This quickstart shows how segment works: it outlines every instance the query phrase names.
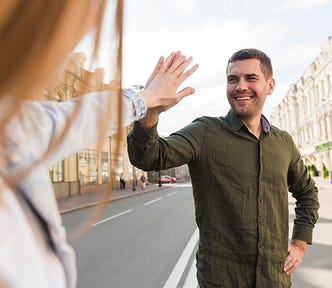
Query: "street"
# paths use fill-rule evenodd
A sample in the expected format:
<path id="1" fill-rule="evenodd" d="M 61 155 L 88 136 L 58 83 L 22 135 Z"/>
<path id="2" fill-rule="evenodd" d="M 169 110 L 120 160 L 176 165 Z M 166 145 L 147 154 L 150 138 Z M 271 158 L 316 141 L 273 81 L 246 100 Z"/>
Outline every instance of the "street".
<path id="1" fill-rule="evenodd" d="M 77 255 L 79 283 L 78 287 L 93 287 L 130 288 L 134 287 L 155 288 L 197 288 L 195 261 L 195 253 L 197 248 L 198 232 L 194 220 L 194 210 L 191 185 L 187 184 L 170 184 L 165 189 L 117 201 L 111 202 L 100 220 L 93 225 L 90 230 L 77 241 L 72 243 Z M 309 248 L 300 267 L 293 275 L 293 288 L 326 288 L 331 287 L 332 273 L 332 212 L 332 192 L 326 181 L 322 183 L 317 181 L 321 206 L 320 211 L 320 218 L 314 231 L 314 243 Z M 62 215 L 69 234 L 84 220 L 91 208 Z M 290 232 L 292 229 L 292 223 L 294 216 L 294 200 L 290 197 L 289 205 L 290 217 Z"/>
<path id="2" fill-rule="evenodd" d="M 77 241 L 71 243 L 77 254 L 78 278 L 79 276 L 78 287 L 86 288 L 97 287 L 127 288 L 138 287 L 150 288 L 163 287 L 168 279 L 184 248 L 192 236 L 196 228 L 194 220 L 194 210 L 191 186 L 187 184 L 168 184 L 168 188 L 117 201 L 111 202 L 100 220 L 84 235 Z M 69 236 L 87 215 L 90 209 L 85 209 L 63 215 L 63 220 L 67 228 Z"/>
<path id="3" fill-rule="evenodd" d="M 332 287 L 332 207 L 332 184 L 328 183 L 328 180 L 323 180 L 319 178 L 316 178 L 316 184 L 319 189 L 319 199 L 320 203 L 319 218 L 314 231 L 313 244 L 309 247 L 302 263 L 293 276 L 293 288 L 328 288 Z M 290 201 L 290 219 L 294 219 L 294 201 Z"/>

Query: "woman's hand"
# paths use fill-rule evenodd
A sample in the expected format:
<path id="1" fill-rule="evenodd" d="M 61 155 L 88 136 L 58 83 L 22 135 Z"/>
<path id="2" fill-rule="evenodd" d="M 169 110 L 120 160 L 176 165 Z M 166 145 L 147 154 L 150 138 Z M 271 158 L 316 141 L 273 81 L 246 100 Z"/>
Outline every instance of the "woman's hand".
<path id="1" fill-rule="evenodd" d="M 187 87 L 178 92 L 177 91 L 180 85 L 191 75 L 195 72 L 198 67 L 197 64 L 186 71 L 185 71 L 192 61 L 192 57 L 187 58 L 180 52 L 172 53 L 167 57 L 165 62 L 163 57 L 160 58 L 152 74 L 147 82 L 144 90 L 140 92 L 141 95 L 144 99 L 148 108 L 158 107 L 160 112 L 164 111 L 175 105 L 179 102 L 186 96 L 193 94 L 196 90 L 192 87 Z"/>
<path id="2" fill-rule="evenodd" d="M 180 85 L 191 75 L 198 69 L 198 63 L 186 71 L 186 69 L 190 64 L 192 60 L 192 56 L 187 59 L 181 52 L 174 53 L 174 52 L 167 57 L 165 61 L 163 57 L 160 58 L 147 82 L 144 90 L 139 93 L 144 99 L 148 109 L 147 114 L 144 118 L 139 121 L 142 127 L 147 129 L 152 127 L 157 124 L 160 113 L 167 110 L 175 105 L 185 97 L 193 94 L 196 90 L 192 87 L 187 87 L 177 92 Z"/>

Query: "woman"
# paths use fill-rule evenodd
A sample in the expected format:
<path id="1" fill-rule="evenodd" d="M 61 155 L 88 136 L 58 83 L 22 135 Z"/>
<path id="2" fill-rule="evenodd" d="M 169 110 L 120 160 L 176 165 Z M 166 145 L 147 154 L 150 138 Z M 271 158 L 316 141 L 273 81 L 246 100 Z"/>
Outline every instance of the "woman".
<path id="1" fill-rule="evenodd" d="M 165 60 L 161 57 L 148 81 L 145 89 L 138 94 L 130 90 L 107 91 L 87 94 L 66 102 L 34 102 L 37 91 L 55 86 L 66 58 L 81 38 L 90 31 L 95 31 L 95 51 L 98 51 L 98 43 L 106 1 L 59 0 L 55 1 L 38 0 L 31 2 L 23 0 L 1 1 L 0 10 L 0 159 L 0 287 L 76 287 L 75 257 L 72 248 L 68 245 L 49 178 L 48 167 L 56 162 L 105 137 L 114 134 L 120 125 L 124 126 L 145 116 L 146 112 L 174 105 L 184 97 L 194 93 L 194 88 L 188 87 L 177 93 L 178 87 L 197 69 L 197 65 L 185 71 L 192 59 L 184 56 L 179 52 L 170 54 Z M 115 59 L 115 80 L 121 83 L 121 57 L 123 1 L 116 1 L 114 26 L 116 32 L 114 36 L 118 49 Z"/>

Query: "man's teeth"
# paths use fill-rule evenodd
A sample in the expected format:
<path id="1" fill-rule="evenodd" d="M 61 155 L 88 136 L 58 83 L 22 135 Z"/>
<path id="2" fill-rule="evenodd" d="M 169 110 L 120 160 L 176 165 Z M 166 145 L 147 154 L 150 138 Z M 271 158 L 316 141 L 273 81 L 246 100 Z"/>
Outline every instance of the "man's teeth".
<path id="1" fill-rule="evenodd" d="M 236 97 L 237 100 L 248 100 L 251 98 L 249 97 Z"/>

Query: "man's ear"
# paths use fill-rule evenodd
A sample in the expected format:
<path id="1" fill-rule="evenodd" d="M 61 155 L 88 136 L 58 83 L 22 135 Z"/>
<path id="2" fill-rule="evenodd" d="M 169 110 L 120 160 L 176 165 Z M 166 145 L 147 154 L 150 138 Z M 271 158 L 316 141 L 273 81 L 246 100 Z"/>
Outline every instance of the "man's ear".
<path id="1" fill-rule="evenodd" d="M 267 95 L 271 95 L 273 93 L 275 86 L 275 80 L 276 79 L 272 78 L 268 81 L 268 88 Z"/>

